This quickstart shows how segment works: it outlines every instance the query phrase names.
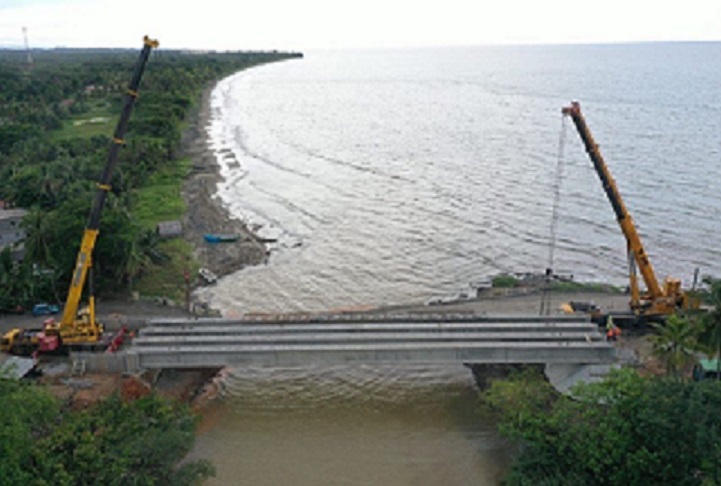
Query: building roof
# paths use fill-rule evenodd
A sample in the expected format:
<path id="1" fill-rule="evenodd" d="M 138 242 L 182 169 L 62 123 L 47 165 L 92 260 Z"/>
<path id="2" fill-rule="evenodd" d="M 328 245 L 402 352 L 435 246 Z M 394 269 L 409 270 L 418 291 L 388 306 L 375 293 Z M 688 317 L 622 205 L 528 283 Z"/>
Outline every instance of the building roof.
<path id="1" fill-rule="evenodd" d="M 700 358 L 699 363 L 701 367 L 704 371 L 711 371 L 716 372 L 719 368 L 719 360 L 717 359 L 701 359 Z"/>
<path id="2" fill-rule="evenodd" d="M 162 237 L 169 237 L 180 236 L 182 233 L 182 225 L 180 221 L 176 220 L 174 221 L 170 221 L 160 222 L 157 226 L 157 230 L 158 234 Z"/>
<path id="3" fill-rule="evenodd" d="M 27 210 L 20 208 L 16 208 L 12 209 L 0 209 L 0 220 L 20 218 L 24 217 L 28 212 Z"/>
<path id="4" fill-rule="evenodd" d="M 24 377 L 35 365 L 34 359 L 14 356 L 7 359 L 4 363 L 0 364 L 0 376 L 7 374 L 7 376 L 17 379 Z"/>

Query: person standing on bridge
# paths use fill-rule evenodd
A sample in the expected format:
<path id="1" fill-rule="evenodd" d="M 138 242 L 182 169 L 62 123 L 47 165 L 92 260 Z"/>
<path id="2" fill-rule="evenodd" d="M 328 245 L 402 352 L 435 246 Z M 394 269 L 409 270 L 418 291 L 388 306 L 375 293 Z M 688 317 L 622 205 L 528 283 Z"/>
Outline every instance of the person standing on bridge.
<path id="1" fill-rule="evenodd" d="M 606 332 L 607 341 L 615 341 L 620 334 L 620 330 L 615 324 L 611 315 L 609 315 L 606 322 L 606 326 L 607 334 Z"/>

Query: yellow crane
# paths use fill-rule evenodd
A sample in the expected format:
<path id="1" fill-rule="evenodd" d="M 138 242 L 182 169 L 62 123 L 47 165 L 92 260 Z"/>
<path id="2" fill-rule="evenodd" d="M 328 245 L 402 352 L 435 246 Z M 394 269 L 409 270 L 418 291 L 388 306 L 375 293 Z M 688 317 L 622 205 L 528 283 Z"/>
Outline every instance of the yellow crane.
<path id="1" fill-rule="evenodd" d="M 73 272 L 69 289 L 61 320 L 48 322 L 43 329 L 34 330 L 12 329 L 0 341 L 0 351 L 12 352 L 18 354 L 29 354 L 37 350 L 44 352 L 54 351 L 63 348 L 80 347 L 94 349 L 106 346 L 102 324 L 96 322 L 94 294 L 92 280 L 92 255 L 98 235 L 101 216 L 108 193 L 111 189 L 112 174 L 116 165 L 119 151 L 123 144 L 129 118 L 138 95 L 138 88 L 152 48 L 157 48 L 160 43 L 145 36 L 143 48 L 135 65 L 133 76 L 124 97 L 124 105 L 114 133 L 105 167 L 97 186 L 93 204 L 83 236 Z M 89 302 L 87 307 L 78 311 L 86 280 L 89 285 Z"/>
<path id="2" fill-rule="evenodd" d="M 584 119 L 579 102 L 573 102 L 570 106 L 562 108 L 562 113 L 571 118 L 578 132 L 615 214 L 618 223 L 627 242 L 629 264 L 630 290 L 631 295 L 630 308 L 635 322 L 647 320 L 663 320 L 664 317 L 681 309 L 687 309 L 698 305 L 681 288 L 681 280 L 667 276 L 662 285 L 657 280 L 655 272 L 636 229 L 632 218 L 625 205 L 614 180 Z M 646 291 L 640 291 L 637 274 L 637 268 L 640 273 L 646 286 Z"/>

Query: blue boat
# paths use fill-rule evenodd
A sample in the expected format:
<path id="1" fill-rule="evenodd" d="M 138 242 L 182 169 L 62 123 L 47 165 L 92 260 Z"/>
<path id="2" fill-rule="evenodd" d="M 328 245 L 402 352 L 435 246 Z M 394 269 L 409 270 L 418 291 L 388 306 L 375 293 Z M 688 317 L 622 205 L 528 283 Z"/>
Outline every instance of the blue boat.
<path id="1" fill-rule="evenodd" d="M 236 233 L 237 234 L 204 234 L 204 238 L 207 242 L 212 243 L 230 242 L 234 242 L 240 239 L 240 235 Z"/>

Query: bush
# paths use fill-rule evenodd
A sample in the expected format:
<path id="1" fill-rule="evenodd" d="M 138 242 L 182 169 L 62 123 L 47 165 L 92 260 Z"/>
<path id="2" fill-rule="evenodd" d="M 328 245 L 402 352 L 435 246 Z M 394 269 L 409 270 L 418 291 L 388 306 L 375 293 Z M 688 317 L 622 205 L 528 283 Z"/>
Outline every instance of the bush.
<path id="1" fill-rule="evenodd" d="M 501 275 L 494 276 L 492 280 L 492 288 L 511 288 L 519 286 L 519 280 L 511 275 L 503 274 L 499 274 Z"/>

